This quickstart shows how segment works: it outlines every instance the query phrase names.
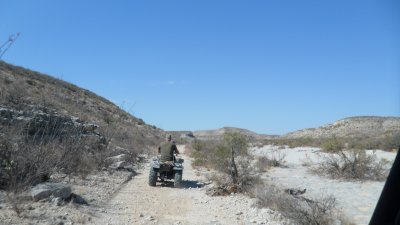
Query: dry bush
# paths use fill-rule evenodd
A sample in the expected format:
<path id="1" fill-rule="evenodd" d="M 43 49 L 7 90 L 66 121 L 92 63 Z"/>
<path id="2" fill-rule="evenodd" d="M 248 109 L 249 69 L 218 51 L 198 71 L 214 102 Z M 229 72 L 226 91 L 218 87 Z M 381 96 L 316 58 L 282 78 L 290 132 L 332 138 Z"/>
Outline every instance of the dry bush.
<path id="1" fill-rule="evenodd" d="M 223 141 L 218 141 L 214 140 L 210 141 L 203 141 L 195 140 L 192 144 L 190 154 L 194 159 L 192 164 L 195 166 L 205 166 L 216 170 L 222 173 L 222 176 L 215 176 L 211 179 L 217 184 L 218 188 L 226 189 L 226 193 L 236 192 L 251 193 L 255 184 L 259 183 L 260 178 L 256 174 L 257 171 L 251 166 L 251 157 L 248 153 L 248 141 L 246 137 L 238 133 L 227 133 Z"/>
<path id="2" fill-rule="evenodd" d="M 221 143 L 223 142 L 212 140 L 200 140 L 196 139 L 196 140 L 192 142 L 192 144 L 187 146 L 187 153 L 194 159 L 192 163 L 193 166 L 201 166 L 209 168 L 213 168 L 215 160 L 214 159 L 216 152 L 217 147 L 223 144 Z"/>
<path id="3" fill-rule="evenodd" d="M 145 141 L 142 135 L 135 127 L 129 126 L 122 126 L 118 121 L 114 121 L 100 128 L 100 132 L 104 137 L 104 144 L 109 148 L 102 151 L 99 151 L 95 154 L 97 162 L 100 168 L 107 166 L 106 158 L 117 155 L 124 154 L 128 156 L 126 160 L 131 163 L 135 163 L 138 155 L 146 151 L 148 146 L 154 144 Z"/>
<path id="4" fill-rule="evenodd" d="M 281 167 L 284 165 L 284 161 L 286 156 L 286 154 L 279 150 L 275 150 L 268 153 L 268 155 L 258 157 L 256 163 L 256 167 L 259 171 L 260 172 L 266 172 L 269 168 L 274 167 Z"/>
<path id="5" fill-rule="evenodd" d="M 382 149 L 386 150 L 391 151 L 394 149 L 398 149 L 400 146 L 400 132 L 398 131 L 395 132 L 390 134 L 385 135 L 385 136 L 381 144 L 381 149 Z"/>
<path id="6" fill-rule="evenodd" d="M 309 199 L 299 196 L 290 195 L 273 186 L 261 186 L 256 189 L 256 195 L 259 206 L 273 209 L 278 211 L 285 217 L 291 220 L 290 224 L 303 225 L 320 225 L 341 224 L 342 219 L 339 216 L 335 209 L 336 199 L 331 196 L 319 199 Z"/>
<path id="7" fill-rule="evenodd" d="M 333 138 L 325 140 L 322 144 L 322 149 L 328 152 L 335 152 L 343 150 L 345 146 L 342 141 L 335 137 L 333 137 Z"/>
<path id="8" fill-rule="evenodd" d="M 37 127 L 35 132 L 31 124 L 20 123 L 12 126 L 1 126 L 0 139 L 0 188 L 6 191 L 8 199 L 14 211 L 19 215 L 21 211 L 20 204 L 21 200 L 17 197 L 19 193 L 26 190 L 31 186 L 48 180 L 51 174 L 55 172 L 60 172 L 77 175 L 84 177 L 94 169 L 95 165 L 89 151 L 84 150 L 90 147 L 82 134 L 80 129 L 67 126 L 60 122 L 58 128 L 55 124 Z"/>
<path id="9" fill-rule="evenodd" d="M 239 175 L 237 179 L 237 192 L 251 194 L 249 195 L 254 195 L 254 187 L 260 184 L 261 183 L 261 179 L 259 175 L 256 173 L 258 172 L 251 164 L 252 159 L 248 156 L 237 157 L 237 164 Z"/>
<path id="10" fill-rule="evenodd" d="M 267 139 L 263 141 L 265 144 L 281 146 L 289 146 L 290 148 L 299 147 L 308 147 L 312 146 L 315 147 L 320 146 L 322 140 L 310 138 L 284 138 L 278 137 L 280 138 L 268 139 Z"/>
<path id="11" fill-rule="evenodd" d="M 68 126 L 63 123 L 54 122 L 56 123 L 48 123 L 44 126 L 39 126 L 34 129 L 31 123 L 2 127 L 3 134 L 0 138 L 0 163 L 0 169 L 1 173 L 0 188 L 8 191 L 17 193 L 24 190 L 30 186 L 45 181 L 53 172 L 62 172 L 66 174 L 72 174 L 85 176 L 95 168 L 95 164 L 91 157 L 96 147 L 93 142 L 89 141 L 80 128 Z"/>
<path id="12" fill-rule="evenodd" d="M 366 151 L 360 150 L 351 150 L 349 151 L 339 151 L 334 153 L 328 154 L 319 154 L 320 159 L 318 165 L 310 170 L 314 171 L 312 172 L 322 175 L 328 176 L 334 179 L 340 178 L 345 179 L 354 180 L 383 180 L 386 178 L 387 172 L 386 168 L 388 164 L 388 161 L 384 159 L 378 160 L 378 159 L 375 153 L 371 154 L 367 154 Z"/>

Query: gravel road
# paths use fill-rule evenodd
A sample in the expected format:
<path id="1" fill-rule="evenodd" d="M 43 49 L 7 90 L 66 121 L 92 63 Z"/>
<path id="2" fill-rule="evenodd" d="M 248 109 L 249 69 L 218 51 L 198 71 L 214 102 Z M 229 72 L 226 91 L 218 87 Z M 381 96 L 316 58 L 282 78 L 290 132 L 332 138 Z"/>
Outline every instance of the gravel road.
<path id="1" fill-rule="evenodd" d="M 178 146 L 178 149 L 182 152 L 181 156 L 185 159 L 183 178 L 183 188 L 175 188 L 168 186 L 161 186 L 158 182 L 156 187 L 150 187 L 148 184 L 148 175 L 149 167 L 148 165 L 136 176 L 129 182 L 101 209 L 95 214 L 91 223 L 96 224 L 107 224 L 111 225 L 130 224 L 266 224 L 275 225 L 280 224 L 281 216 L 272 210 L 266 209 L 260 209 L 253 207 L 255 200 L 242 195 L 236 194 L 224 197 L 211 197 L 205 194 L 207 186 L 203 185 L 204 177 L 202 173 L 191 166 L 191 158 L 184 154 L 185 150 L 185 146 Z"/>

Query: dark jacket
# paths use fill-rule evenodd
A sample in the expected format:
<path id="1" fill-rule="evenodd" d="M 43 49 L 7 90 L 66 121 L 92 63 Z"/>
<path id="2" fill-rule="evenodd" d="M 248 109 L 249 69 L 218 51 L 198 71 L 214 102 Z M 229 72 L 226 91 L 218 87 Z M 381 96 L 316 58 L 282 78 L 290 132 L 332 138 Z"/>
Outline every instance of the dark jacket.
<path id="1" fill-rule="evenodd" d="M 160 157 L 161 162 L 169 161 L 173 161 L 173 155 L 174 153 L 179 154 L 179 152 L 175 144 L 171 141 L 167 141 L 162 143 L 161 143 L 159 147 L 158 148 L 159 153 L 161 154 L 161 159 Z"/>

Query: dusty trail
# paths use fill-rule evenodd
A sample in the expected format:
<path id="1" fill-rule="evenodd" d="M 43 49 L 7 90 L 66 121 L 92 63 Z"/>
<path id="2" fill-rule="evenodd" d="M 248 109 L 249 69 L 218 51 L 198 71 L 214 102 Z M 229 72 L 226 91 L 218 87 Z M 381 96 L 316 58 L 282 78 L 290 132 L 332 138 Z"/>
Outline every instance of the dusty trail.
<path id="1" fill-rule="evenodd" d="M 155 188 L 148 185 L 148 174 L 149 168 L 147 164 L 143 170 L 121 189 L 117 194 L 92 221 L 93 224 L 108 224 L 112 225 L 127 224 L 242 224 L 257 223 L 252 219 L 248 219 L 248 211 L 251 207 L 251 202 L 246 196 L 214 197 L 210 197 L 205 194 L 205 187 L 201 187 L 201 176 L 191 166 L 191 158 L 185 155 L 184 152 L 184 146 L 178 146 L 178 149 L 183 153 L 181 156 L 185 159 L 183 177 L 183 188 L 178 189 L 166 186 L 160 186 L 159 182 Z M 275 223 L 263 223 L 266 224 L 277 224 Z"/>

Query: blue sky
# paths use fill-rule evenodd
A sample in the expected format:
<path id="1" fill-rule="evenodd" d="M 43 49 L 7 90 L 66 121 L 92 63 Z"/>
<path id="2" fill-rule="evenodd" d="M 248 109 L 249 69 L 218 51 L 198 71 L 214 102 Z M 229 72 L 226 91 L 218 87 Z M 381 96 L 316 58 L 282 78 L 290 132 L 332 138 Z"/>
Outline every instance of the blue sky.
<path id="1" fill-rule="evenodd" d="M 42 72 L 76 84 L 111 100 L 137 117 L 166 130 L 195 130 L 234 126 L 268 134 L 281 134 L 299 129 L 319 126 L 346 117 L 363 115 L 400 116 L 400 2 L 395 0 L 380 0 L 292 1 L 278 0 L 230 1 L 218 0 L 186 1 L 104 1 L 0 0 L 0 42 L 5 41 L 11 33 L 21 32 L 21 36 L 3 58 L 7 62 Z"/>

